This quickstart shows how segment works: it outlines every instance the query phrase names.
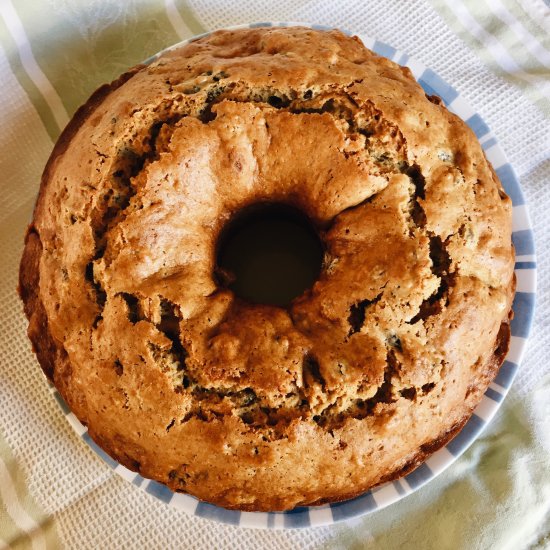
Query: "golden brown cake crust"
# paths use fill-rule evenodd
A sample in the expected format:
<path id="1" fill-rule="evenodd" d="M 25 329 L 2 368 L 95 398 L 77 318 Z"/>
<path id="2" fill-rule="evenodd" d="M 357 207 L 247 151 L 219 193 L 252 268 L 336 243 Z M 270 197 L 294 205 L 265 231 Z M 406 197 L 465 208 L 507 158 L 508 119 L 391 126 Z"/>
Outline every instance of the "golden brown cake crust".
<path id="1" fill-rule="evenodd" d="M 349 498 L 412 469 L 454 435 L 467 420 L 504 359 L 509 339 L 508 325 L 514 291 L 511 204 L 471 130 L 433 98 L 427 98 L 409 71 L 365 49 L 357 38 L 295 27 L 221 31 L 165 54 L 150 65 L 137 67 L 97 93 L 79 110 L 59 140 L 46 167 L 20 270 L 20 290 L 29 322 L 29 334 L 42 367 L 98 444 L 124 465 L 176 489 L 226 507 L 248 510 L 280 510 Z M 302 209 L 317 227 L 327 252 L 319 280 L 287 309 L 245 303 L 217 283 L 214 247 L 223 224 L 244 207 L 259 202 L 283 202 Z"/>

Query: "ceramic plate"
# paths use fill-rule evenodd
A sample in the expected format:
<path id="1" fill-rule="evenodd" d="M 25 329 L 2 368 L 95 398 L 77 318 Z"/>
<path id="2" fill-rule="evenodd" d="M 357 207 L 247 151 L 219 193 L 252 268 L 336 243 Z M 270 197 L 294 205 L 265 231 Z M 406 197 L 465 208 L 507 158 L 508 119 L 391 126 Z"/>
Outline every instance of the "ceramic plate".
<path id="1" fill-rule="evenodd" d="M 369 513 L 387 506 L 414 492 L 450 466 L 472 443 L 495 414 L 509 390 L 523 355 L 533 316 L 536 284 L 536 267 L 533 235 L 527 209 L 519 183 L 513 169 L 488 126 L 462 96 L 431 69 L 404 53 L 385 43 L 364 35 L 343 31 L 347 34 L 357 34 L 366 46 L 378 54 L 410 68 L 415 77 L 428 95 L 437 94 L 450 110 L 462 118 L 475 133 L 513 203 L 513 240 L 516 250 L 516 264 L 517 290 L 513 307 L 514 318 L 511 324 L 511 336 L 510 350 L 497 376 L 486 392 L 481 402 L 458 435 L 414 471 L 400 479 L 377 487 L 352 500 L 318 507 L 300 507 L 285 513 L 261 513 L 227 510 L 201 501 L 191 496 L 173 492 L 160 483 L 146 479 L 117 463 L 93 442 L 86 429 L 70 411 L 57 391 L 51 385 L 51 391 L 59 403 L 68 421 L 77 433 L 108 465 L 129 482 L 169 505 L 183 510 L 189 514 L 225 523 L 254 528 L 293 528 L 326 525 Z M 282 26 L 301 25 L 322 30 L 330 28 L 300 23 L 264 22 L 234 27 L 230 29 L 266 26 Z M 171 46 L 168 50 L 179 47 L 208 34 L 207 33 Z M 145 62 L 151 62 L 164 52 L 160 52 Z"/>

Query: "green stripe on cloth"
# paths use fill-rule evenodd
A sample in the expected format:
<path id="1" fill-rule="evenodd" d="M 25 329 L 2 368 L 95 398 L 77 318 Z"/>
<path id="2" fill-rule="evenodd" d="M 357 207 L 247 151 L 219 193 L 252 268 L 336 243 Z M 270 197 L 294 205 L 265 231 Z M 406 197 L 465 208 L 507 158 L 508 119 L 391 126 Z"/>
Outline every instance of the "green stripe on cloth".
<path id="1" fill-rule="evenodd" d="M 33 0 L 33 2 L 12 2 L 9 8 L 19 20 L 29 40 L 30 50 L 39 70 L 43 73 L 44 79 L 59 104 L 60 109 L 72 114 L 99 85 L 112 80 L 130 67 L 141 62 L 160 50 L 183 38 L 176 33 L 163 4 L 145 5 L 136 0 L 123 3 L 104 4 L 100 12 L 93 6 L 80 4 L 72 9 L 65 6 L 54 6 L 47 0 Z M 17 34 L 12 20 L 0 18 L 0 44 L 4 47 L 12 69 L 42 120 L 52 140 L 56 140 L 64 124 L 58 123 L 66 114 L 54 112 L 48 101 L 47 91 L 37 86 L 36 75 L 30 74 L 22 59 L 21 53 L 14 38 Z M 184 21 L 187 31 L 183 37 L 188 37 L 205 31 L 189 7 L 181 3 L 177 8 L 177 17 Z M 53 42 L 52 36 L 58 37 Z"/>
<path id="2" fill-rule="evenodd" d="M 19 529 L 7 512 L 7 510 L 0 498 L 0 546 L 5 545 L 13 546 L 14 541 L 20 541 L 24 544 L 30 545 L 30 537 Z"/>
<path id="3" fill-rule="evenodd" d="M 24 69 L 14 41 L 2 17 L 0 17 L 0 44 L 6 53 L 11 69 L 18 81 L 30 100 L 40 117 L 52 141 L 56 140 L 61 130 L 56 122 L 52 112 L 50 108 L 39 90 L 29 77 Z"/>
<path id="4" fill-rule="evenodd" d="M 452 3 L 454 0 L 431 0 L 432 4 L 449 25 L 460 37 L 463 41 L 471 47 L 496 74 L 521 88 L 529 99 L 540 108 L 546 116 L 550 116 L 550 69 L 536 57 L 530 53 L 520 38 L 500 19 L 491 11 L 486 2 L 475 0 L 469 0 L 459 3 Z M 535 31 L 534 36 L 538 39 L 543 33 Z M 506 8 L 511 3 L 506 0 L 502 0 Z M 524 16 L 519 22 L 523 24 L 526 19 Z"/>
<path id="5" fill-rule="evenodd" d="M 43 536 L 44 545 L 36 543 L 36 538 L 32 534 L 30 536 L 26 534 L 14 539 L 10 544 L 11 550 L 26 550 L 30 549 L 35 550 L 42 547 L 45 550 L 57 550 L 61 548 L 60 541 L 55 526 L 53 518 L 49 518 L 42 523 L 41 528 Z"/>
<path id="6" fill-rule="evenodd" d="M 33 500 L 28 490 L 24 473 L 18 464 L 2 434 L 0 434 L 0 542 L 7 544 L 11 548 L 59 548 L 60 544 L 53 518 L 46 515 Z"/>
<path id="7" fill-rule="evenodd" d="M 474 2 L 465 2 L 471 14 L 486 32 L 497 38 L 517 64 L 525 70 L 534 73 L 545 67 L 528 49 L 522 42 L 523 37 L 510 26 L 492 12 L 490 3 L 485 0 L 477 0 Z M 514 18 L 521 26 L 522 22 Z M 547 68 L 550 73 L 550 67 Z"/>
<path id="8" fill-rule="evenodd" d="M 154 5 L 133 1 L 114 3 L 103 3 L 99 11 L 95 3 L 78 3 L 72 7 L 67 4 L 53 4 L 47 0 L 33 0 L 33 2 L 18 2 L 14 7 L 31 40 L 32 51 L 38 64 L 61 98 L 68 113 L 72 114 L 91 94 L 102 83 L 111 81 L 128 68 L 146 59 L 159 50 L 179 40 L 168 19 L 161 3 Z"/>
<path id="9" fill-rule="evenodd" d="M 533 14 L 525 11 L 524 6 L 519 2 L 513 2 L 502 0 L 508 10 L 516 19 L 520 21 L 525 28 L 538 39 L 547 50 L 550 51 L 550 34 L 547 28 L 540 24 L 539 20 L 533 18 Z"/>
<path id="10" fill-rule="evenodd" d="M 175 0 L 174 3 L 178 11 L 185 23 L 188 28 L 195 34 L 200 34 L 205 33 L 206 29 L 200 22 L 192 10 L 187 4 L 187 3 L 181 0 Z"/>

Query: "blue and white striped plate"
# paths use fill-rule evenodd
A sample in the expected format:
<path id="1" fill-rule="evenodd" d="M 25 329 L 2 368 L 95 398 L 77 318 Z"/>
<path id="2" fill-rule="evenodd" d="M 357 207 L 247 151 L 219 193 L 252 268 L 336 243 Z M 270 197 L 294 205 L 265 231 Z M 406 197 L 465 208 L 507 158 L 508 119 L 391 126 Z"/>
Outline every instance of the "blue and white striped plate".
<path id="1" fill-rule="evenodd" d="M 105 453 L 90 437 L 86 429 L 69 409 L 53 386 L 51 390 L 74 430 L 112 469 L 128 481 L 169 505 L 183 510 L 189 514 L 211 519 L 219 522 L 254 528 L 290 528 L 326 525 L 358 516 L 386 507 L 415 491 L 446 469 L 468 448 L 495 414 L 509 390 L 523 355 L 534 312 L 536 281 L 536 266 L 533 236 L 528 212 L 520 186 L 513 169 L 489 128 L 482 118 L 453 87 L 448 84 L 432 70 L 389 45 L 359 34 L 366 47 L 402 65 L 408 66 L 426 93 L 438 95 L 450 110 L 465 120 L 475 133 L 513 203 L 513 240 L 516 250 L 516 264 L 517 290 L 513 307 L 514 318 L 511 324 L 512 335 L 509 353 L 496 378 L 491 384 L 473 415 L 454 439 L 427 459 L 420 467 L 399 480 L 384 484 L 352 500 L 318 507 L 301 507 L 285 513 L 259 513 L 228 510 L 200 501 L 191 496 L 173 492 L 160 483 L 146 479 L 119 464 Z M 265 26 L 280 26 L 301 25 L 327 31 L 328 27 L 298 23 L 272 22 L 238 26 L 231 29 Z M 175 45 L 166 50 L 173 49 L 210 33 L 206 33 Z M 145 62 L 150 64 L 161 52 Z"/>

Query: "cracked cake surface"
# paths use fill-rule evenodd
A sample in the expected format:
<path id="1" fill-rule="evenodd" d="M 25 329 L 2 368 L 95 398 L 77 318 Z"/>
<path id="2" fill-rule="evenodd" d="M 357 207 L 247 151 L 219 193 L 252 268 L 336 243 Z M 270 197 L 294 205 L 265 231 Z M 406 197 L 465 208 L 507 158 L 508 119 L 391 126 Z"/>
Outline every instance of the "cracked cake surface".
<path id="1" fill-rule="evenodd" d="M 367 50 L 357 38 L 298 27 L 220 31 L 164 54 L 148 66 L 139 66 L 97 91 L 77 113 L 60 138 L 46 166 L 21 265 L 19 288 L 29 320 L 29 335 L 42 367 L 96 442 L 122 464 L 172 488 L 225 507 L 249 510 L 277 510 L 346 499 L 411 470 L 460 430 L 495 375 L 507 351 L 514 284 L 514 254 L 511 242 L 511 204 L 472 131 L 434 96 L 428 97 L 408 70 Z M 264 203 L 284 203 L 303 212 L 317 230 L 325 251 L 319 280 L 286 308 L 249 303 L 235 296 L 216 276 L 216 241 L 225 224 L 247 206 Z"/>

